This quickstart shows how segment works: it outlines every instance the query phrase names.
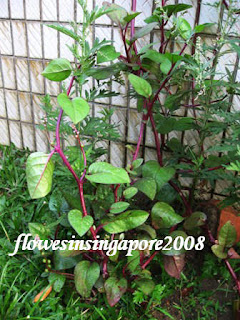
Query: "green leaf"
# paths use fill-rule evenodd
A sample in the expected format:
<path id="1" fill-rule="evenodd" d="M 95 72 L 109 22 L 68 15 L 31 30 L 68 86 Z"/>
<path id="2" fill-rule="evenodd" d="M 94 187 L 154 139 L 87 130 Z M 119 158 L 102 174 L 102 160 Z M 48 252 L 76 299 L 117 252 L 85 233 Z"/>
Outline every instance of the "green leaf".
<path id="1" fill-rule="evenodd" d="M 66 279 L 67 278 L 63 275 L 54 273 L 50 273 L 48 279 L 49 283 L 54 286 L 53 287 L 54 291 L 59 293 L 63 287 L 65 283 Z"/>
<path id="2" fill-rule="evenodd" d="M 127 231 L 135 228 L 143 224 L 147 219 L 149 215 L 149 213 L 145 211 L 141 210 L 130 210 L 110 219 L 105 219 L 101 221 L 104 225 L 104 230 L 110 233 L 119 233 Z"/>
<path id="3" fill-rule="evenodd" d="M 116 52 L 115 47 L 111 45 L 107 45 L 100 48 L 97 53 L 97 63 L 101 63 L 110 61 L 114 60 L 120 56 L 120 52 Z"/>
<path id="4" fill-rule="evenodd" d="M 180 108 L 181 107 L 182 93 L 180 94 L 176 94 L 168 95 L 166 99 L 165 98 L 164 106 L 170 110 L 170 111 L 174 111 Z"/>
<path id="5" fill-rule="evenodd" d="M 197 33 L 199 33 L 203 31 L 204 29 L 212 26 L 216 24 L 214 23 L 203 23 L 205 24 L 198 25 L 194 28 L 194 32 Z"/>
<path id="6" fill-rule="evenodd" d="M 140 12 L 130 12 L 132 13 L 128 13 L 127 16 L 124 17 L 124 22 L 125 20 L 128 24 L 130 22 L 136 17 L 140 14 L 142 13 Z"/>
<path id="7" fill-rule="evenodd" d="M 74 257 L 80 255 L 82 253 L 87 251 L 85 250 L 77 250 L 80 248 L 77 248 L 77 244 L 74 244 L 72 247 L 74 248 L 69 249 L 69 245 L 70 246 L 68 243 L 67 248 L 68 249 L 60 250 L 59 254 L 61 258 L 62 257 L 65 258 L 70 257 Z M 76 247 L 76 251 L 75 249 Z"/>
<path id="8" fill-rule="evenodd" d="M 49 155 L 45 154 L 41 152 L 35 152 L 30 155 L 27 160 L 26 166 L 26 170 L 27 182 L 29 192 L 32 199 L 36 199 L 41 198 L 47 195 L 51 191 L 54 166 L 53 162 L 49 159 Z"/>
<path id="9" fill-rule="evenodd" d="M 224 246 L 216 244 L 212 246 L 211 249 L 216 256 L 221 259 L 226 259 L 227 257 L 227 252 L 224 252 Z"/>
<path id="10" fill-rule="evenodd" d="M 156 126 L 158 132 L 162 134 L 167 134 L 171 132 L 172 131 L 184 131 L 193 129 L 195 127 L 195 123 L 193 119 L 189 117 L 181 118 L 182 119 L 177 119 L 173 117 L 165 117 L 159 114 L 155 116 L 155 117 L 157 125 Z M 175 107 L 180 105 L 178 103 L 176 104 L 175 102 Z M 175 99 L 172 99 L 172 103 L 174 100 Z M 169 99 L 168 102 L 169 104 Z"/>
<path id="11" fill-rule="evenodd" d="M 53 189 L 55 190 L 51 193 L 50 199 L 48 205 L 50 210 L 57 213 L 60 213 L 62 206 L 65 201 L 65 200 L 61 191 L 57 189 Z"/>
<path id="12" fill-rule="evenodd" d="M 90 69 L 86 71 L 87 76 L 90 76 L 98 80 L 103 80 L 111 77 L 118 74 L 118 73 L 126 68 L 126 66 L 122 63 L 118 62 L 120 63 L 116 63 L 110 66 L 99 67 L 95 67 Z"/>
<path id="13" fill-rule="evenodd" d="M 98 279 L 100 274 L 100 269 L 99 264 L 95 262 L 91 263 L 90 261 L 80 261 L 76 266 L 74 272 L 74 278 L 76 289 L 80 295 L 84 298 L 86 298 L 90 297 L 92 288 Z"/>
<path id="14" fill-rule="evenodd" d="M 121 299 L 122 295 L 126 292 L 128 284 L 127 285 L 127 280 L 124 278 L 119 279 L 116 277 L 109 277 L 106 281 L 104 285 L 108 302 L 111 307 L 112 307 L 117 304 L 120 299 Z"/>
<path id="15" fill-rule="evenodd" d="M 81 40 L 80 39 L 80 37 L 75 33 L 71 30 L 70 30 L 67 28 L 59 24 L 47 24 L 47 26 L 60 32 L 67 35 L 77 41 Z"/>
<path id="16" fill-rule="evenodd" d="M 111 205 L 110 212 L 114 214 L 120 213 L 124 211 L 128 208 L 130 204 L 126 202 L 120 201 L 121 202 L 117 202 Z"/>
<path id="17" fill-rule="evenodd" d="M 132 162 L 132 166 L 134 170 L 135 169 L 139 168 L 142 164 L 144 160 L 143 158 L 139 158 L 135 160 Z"/>
<path id="18" fill-rule="evenodd" d="M 218 239 L 219 245 L 223 246 L 224 247 L 230 247 L 235 243 L 237 236 L 236 228 L 232 225 L 231 221 L 228 221 L 227 223 L 223 225 L 219 232 Z"/>
<path id="19" fill-rule="evenodd" d="M 80 237 L 84 235 L 90 228 L 93 224 L 94 221 L 93 220 L 92 216 L 88 215 L 83 217 L 81 211 L 74 209 L 75 210 L 71 210 L 68 214 L 68 218 L 69 222 L 76 232 L 77 232 Z"/>
<path id="20" fill-rule="evenodd" d="M 52 81 L 58 81 L 56 82 L 62 81 L 69 77 L 71 73 L 72 70 L 70 62 L 66 59 L 62 58 L 58 58 L 51 61 L 47 66 L 42 73 L 43 76 L 48 79 Z"/>
<path id="21" fill-rule="evenodd" d="M 136 284 L 139 290 L 140 289 L 144 294 L 148 295 L 151 294 L 155 287 L 155 284 L 153 280 L 145 278 L 141 278 L 141 279 L 135 281 Z"/>
<path id="22" fill-rule="evenodd" d="M 155 116 L 156 122 L 156 128 L 158 132 L 159 133 L 163 134 L 167 134 L 174 130 L 177 120 L 173 117 L 165 117 L 160 114 L 159 114 Z"/>
<path id="23" fill-rule="evenodd" d="M 173 14 L 192 8 L 192 6 L 187 4 L 177 4 L 175 5 L 168 5 L 163 7 L 163 9 L 167 14 L 168 18 L 169 17 Z"/>
<path id="24" fill-rule="evenodd" d="M 124 27 L 125 26 L 127 22 L 124 20 L 127 16 L 128 14 L 125 8 L 122 7 L 116 4 L 112 4 L 107 2 L 103 2 L 103 6 L 107 6 L 106 7 L 111 10 L 106 15 L 115 23 L 120 27 Z"/>
<path id="25" fill-rule="evenodd" d="M 179 131 L 183 131 L 190 130 L 194 128 L 194 120 L 192 118 L 186 117 L 184 118 L 179 119 L 175 122 L 174 127 L 173 131 L 174 130 Z"/>
<path id="26" fill-rule="evenodd" d="M 166 59 L 161 63 L 160 67 L 160 71 L 161 69 L 162 73 L 167 74 L 169 73 L 172 67 L 172 63 L 167 59 Z"/>
<path id="27" fill-rule="evenodd" d="M 183 225 L 186 230 L 190 230 L 204 225 L 207 219 L 207 217 L 205 213 L 201 212 L 194 212 L 185 220 L 184 225 Z"/>
<path id="28" fill-rule="evenodd" d="M 97 183 L 109 184 L 113 184 L 130 183 L 130 179 L 127 173 L 123 168 L 119 168 L 115 167 L 108 163 L 104 162 L 97 162 L 90 165 L 88 172 L 90 174 L 86 175 L 86 177 L 89 181 Z"/>
<path id="29" fill-rule="evenodd" d="M 180 250 L 173 249 L 173 243 L 176 238 L 179 237 L 176 242 L 176 246 L 179 247 L 180 247 L 179 241 L 180 242 L 181 240 L 179 239 L 183 238 L 183 242 L 187 237 L 187 234 L 185 232 L 181 231 L 173 231 L 170 235 L 171 238 L 172 236 L 172 241 L 170 245 L 169 246 L 170 250 L 163 250 L 162 248 L 161 252 L 165 255 L 170 256 L 175 256 L 183 254 L 186 250 L 184 249 L 184 245 L 182 246 Z"/>
<path id="30" fill-rule="evenodd" d="M 123 191 L 123 195 L 125 198 L 126 199 L 130 199 L 135 196 L 138 191 L 138 189 L 134 187 L 130 187 L 128 188 Z"/>
<path id="31" fill-rule="evenodd" d="M 166 58 L 166 56 L 165 55 L 160 53 L 157 51 L 152 49 L 148 49 L 142 56 L 143 60 L 145 58 L 147 58 L 157 63 L 162 63 Z"/>
<path id="32" fill-rule="evenodd" d="M 68 256 L 62 255 L 62 251 L 60 250 L 58 250 L 54 252 L 54 269 L 57 270 L 69 269 L 74 267 L 82 258 L 80 255 L 76 256 Z"/>
<path id="33" fill-rule="evenodd" d="M 152 239 L 155 239 L 156 237 L 156 233 L 155 229 L 150 226 L 151 225 L 144 224 L 140 226 L 137 229 L 141 231 L 145 231 Z"/>
<path id="34" fill-rule="evenodd" d="M 142 174 L 144 178 L 147 177 L 154 178 L 157 184 L 157 193 L 162 188 L 164 184 L 168 182 L 173 176 L 175 173 L 175 169 L 174 169 L 170 167 L 160 167 L 160 166 L 157 161 L 153 160 L 151 160 L 144 164 L 144 165 L 142 169 Z"/>
<path id="35" fill-rule="evenodd" d="M 192 31 L 191 27 L 188 21 L 181 17 L 180 16 L 177 20 L 177 27 L 180 34 L 182 38 L 186 40 L 190 39 L 190 36 L 191 38 L 193 32 Z"/>
<path id="36" fill-rule="evenodd" d="M 40 223 L 28 223 L 28 227 L 31 234 L 33 238 L 37 237 L 37 236 L 42 240 L 47 240 L 50 234 L 50 229 L 42 224 Z"/>
<path id="37" fill-rule="evenodd" d="M 152 89 L 150 84 L 144 79 L 133 74 L 129 74 L 128 78 L 133 87 L 138 94 L 143 96 L 147 98 L 149 98 L 150 97 L 152 93 Z"/>
<path id="38" fill-rule="evenodd" d="M 136 31 L 132 39 L 131 38 L 131 42 L 133 42 L 138 39 L 143 37 L 151 32 L 158 24 L 157 22 L 153 22 L 148 24 Z"/>
<path id="39" fill-rule="evenodd" d="M 240 46 L 232 42 L 230 42 L 231 45 L 234 51 L 237 52 L 237 53 L 240 58 Z"/>
<path id="40" fill-rule="evenodd" d="M 157 185 L 156 184 L 155 180 L 152 178 L 143 178 L 141 179 L 140 179 L 134 184 L 138 189 L 140 191 L 150 198 L 152 200 L 153 200 L 156 194 Z"/>
<path id="41" fill-rule="evenodd" d="M 65 93 L 62 93 L 58 95 L 57 100 L 59 104 L 61 107 L 70 118 L 73 122 L 75 124 L 76 124 L 82 120 L 88 115 L 90 108 L 88 104 L 83 98 L 77 97 L 71 100 Z"/>
<path id="42" fill-rule="evenodd" d="M 156 229 L 163 228 L 169 228 L 183 221 L 185 219 L 179 215 L 175 213 L 174 209 L 169 205 L 167 203 L 161 202 L 157 202 L 153 207 L 151 211 L 152 224 Z"/>
<path id="43" fill-rule="evenodd" d="M 138 250 L 134 250 L 130 253 L 132 254 L 131 256 L 127 256 L 127 268 L 131 273 L 135 273 L 134 272 L 140 265 L 140 252 Z"/>
<path id="44" fill-rule="evenodd" d="M 167 58 L 165 54 L 162 54 L 158 52 L 155 50 L 149 49 L 151 50 L 147 50 L 145 54 L 141 57 L 143 58 L 147 58 L 157 63 L 160 63 L 160 69 L 164 74 L 168 74 L 172 66 L 172 65 L 171 61 Z"/>
<path id="45" fill-rule="evenodd" d="M 165 202 L 169 204 L 173 203 L 178 197 L 179 199 L 179 195 L 173 187 L 167 183 L 166 183 L 157 194 L 155 198 L 157 200 L 160 202 Z"/>

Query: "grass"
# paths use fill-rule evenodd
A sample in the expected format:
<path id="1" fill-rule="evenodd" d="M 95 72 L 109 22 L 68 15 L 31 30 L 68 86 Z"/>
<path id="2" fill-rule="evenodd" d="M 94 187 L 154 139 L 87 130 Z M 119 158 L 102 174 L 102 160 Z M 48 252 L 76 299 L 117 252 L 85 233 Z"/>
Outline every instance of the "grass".
<path id="1" fill-rule="evenodd" d="M 2 156 L 0 163 L 1 167 L 0 174 L 0 269 L 0 320 L 42 319 L 47 320 L 114 320 L 177 319 L 196 320 L 200 319 L 209 320 L 219 319 L 218 315 L 222 315 L 222 319 L 229 319 L 229 316 L 223 317 L 234 297 L 228 274 L 222 265 L 218 263 L 217 259 L 210 254 L 206 254 L 203 258 L 204 262 L 200 274 L 189 262 L 180 280 L 170 278 L 160 266 L 161 256 L 157 254 L 152 268 L 157 286 L 149 298 L 140 291 L 126 294 L 116 307 L 109 307 L 103 297 L 98 299 L 98 295 L 85 302 L 73 291 L 73 283 L 69 280 L 59 293 L 52 291 L 48 298 L 42 302 L 34 303 L 33 299 L 48 283 L 45 266 L 39 253 L 20 252 L 15 256 L 9 258 L 8 253 L 13 251 L 14 241 L 20 233 L 28 232 L 28 223 L 32 221 L 40 221 L 49 220 L 48 199 L 40 200 L 31 200 L 28 193 L 25 174 L 25 164 L 29 150 L 20 151 L 12 145 L 8 147 L 0 146 L 0 152 Z M 204 287 L 204 279 L 212 279 L 214 285 L 208 288 Z"/>

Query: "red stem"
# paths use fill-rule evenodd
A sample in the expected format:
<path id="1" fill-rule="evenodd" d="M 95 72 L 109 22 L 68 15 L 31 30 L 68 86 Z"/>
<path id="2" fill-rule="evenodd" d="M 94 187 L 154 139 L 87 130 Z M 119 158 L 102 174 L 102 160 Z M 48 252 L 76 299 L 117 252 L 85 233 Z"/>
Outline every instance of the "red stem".
<path id="1" fill-rule="evenodd" d="M 59 114 L 57 122 L 56 131 L 56 144 L 59 149 L 60 147 L 60 125 L 62 117 L 63 111 L 63 110 L 61 107 Z M 75 79 L 75 77 L 74 75 L 71 79 L 67 92 L 68 97 L 70 93 Z M 81 67 L 81 65 L 79 65 L 78 69 L 82 68 Z"/>
<path id="2" fill-rule="evenodd" d="M 161 32 L 161 44 L 159 50 L 160 53 L 163 53 L 164 44 L 165 42 L 164 27 L 165 23 L 163 18 L 162 21 L 160 30 Z M 162 7 L 164 7 L 165 3 L 165 1 L 164 0 L 160 1 L 162 2 Z"/>
<path id="3" fill-rule="evenodd" d="M 131 37 L 132 39 L 135 33 L 135 17 L 131 22 Z M 132 0 L 132 6 L 131 10 L 134 12 L 136 12 L 137 0 Z M 137 50 L 135 42 L 134 41 L 133 46 L 134 50 L 136 55 L 137 55 Z"/>
<path id="4" fill-rule="evenodd" d="M 60 156 L 62 159 L 64 163 L 73 176 L 77 183 L 79 191 L 80 199 L 83 211 L 83 216 L 87 216 L 88 215 L 85 203 L 84 195 L 83 190 L 83 183 L 82 178 L 85 176 L 83 175 L 80 180 L 79 178 L 71 166 L 63 152 L 60 146 L 60 132 L 59 134 L 60 129 L 60 125 L 63 112 L 63 111 L 64 110 L 60 109 L 59 117 L 58 117 L 56 129 L 56 145 L 54 149 Z M 71 91 L 75 77 L 76 76 L 73 76 L 70 82 L 69 87 L 67 91 L 67 95 L 69 95 Z M 92 228 L 91 226 L 90 231 L 94 240 L 97 240 L 96 233 L 93 227 Z M 103 251 L 99 249 L 99 254 L 105 257 L 105 255 Z M 86 164 L 86 159 L 85 154 L 83 150 L 80 151 L 83 151 L 83 156 L 85 157 L 84 162 L 85 166 Z M 81 67 L 80 65 L 78 69 Z"/>
<path id="5" fill-rule="evenodd" d="M 159 252 L 160 251 L 155 251 L 148 259 L 141 267 L 143 269 L 145 269 L 147 266 Z"/>
<path id="6" fill-rule="evenodd" d="M 233 279 L 234 280 L 237 287 L 238 294 L 240 295 L 240 280 L 238 279 L 236 274 L 232 267 L 227 259 L 225 259 L 224 262 L 227 268 Z"/>
<path id="7" fill-rule="evenodd" d="M 126 31 L 124 35 L 123 31 L 124 30 L 120 28 L 120 31 L 121 35 L 125 50 L 127 58 L 128 63 L 130 63 L 130 59 L 129 54 L 127 47 L 126 40 Z"/>
<path id="8" fill-rule="evenodd" d="M 228 5 L 227 1 L 223 0 L 223 3 L 228 11 L 229 8 L 229 3 Z"/>
<path id="9" fill-rule="evenodd" d="M 115 187 L 114 192 L 114 201 L 115 203 L 118 202 L 118 193 L 117 195 L 118 191 L 118 190 L 120 186 L 120 184 L 119 184 Z"/>
<path id="10" fill-rule="evenodd" d="M 159 136 L 157 131 L 152 112 L 151 112 L 149 116 L 150 117 L 150 121 L 152 126 L 153 133 L 154 135 L 155 141 L 157 152 L 158 161 L 161 166 L 163 166 L 163 161 L 161 151 Z"/>
<path id="11" fill-rule="evenodd" d="M 144 129 L 146 124 L 146 121 L 144 120 L 144 116 L 141 123 L 141 124 L 139 136 L 136 149 L 134 154 L 133 157 L 132 161 L 135 161 L 137 159 L 140 148 L 140 146 L 142 141 Z"/>
<path id="12" fill-rule="evenodd" d="M 169 183 L 175 190 L 179 195 L 181 198 L 186 209 L 186 215 L 189 215 L 193 212 L 192 211 L 191 207 L 187 200 L 182 191 L 173 181 L 169 181 Z"/>

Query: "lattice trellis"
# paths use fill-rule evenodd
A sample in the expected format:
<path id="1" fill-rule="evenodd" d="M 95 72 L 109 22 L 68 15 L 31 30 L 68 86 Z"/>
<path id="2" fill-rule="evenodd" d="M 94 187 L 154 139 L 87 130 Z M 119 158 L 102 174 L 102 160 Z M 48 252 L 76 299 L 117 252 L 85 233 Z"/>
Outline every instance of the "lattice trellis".
<path id="1" fill-rule="evenodd" d="M 32 150 L 46 151 L 48 147 L 45 134 L 36 127 L 40 120 L 42 112 L 39 106 L 40 98 L 47 93 L 54 99 L 60 91 L 60 86 L 43 78 L 41 73 L 47 62 L 57 57 L 65 57 L 73 61 L 70 51 L 65 44 L 71 44 L 71 39 L 54 30 L 48 28 L 44 24 L 57 22 L 67 26 L 69 20 L 77 19 L 81 21 L 81 11 L 76 0 L 0 0 L 0 66 L 1 70 L 0 77 L 0 126 L 1 130 L 0 143 L 6 145 L 13 141 L 19 148 L 28 147 Z M 109 143 L 108 160 L 117 165 L 124 166 L 129 157 L 126 144 L 136 144 L 140 123 L 140 117 L 136 110 L 136 103 L 126 97 L 127 83 L 126 88 L 121 88 L 122 96 L 97 100 L 92 103 L 92 113 L 96 114 L 103 108 L 111 106 L 116 110 L 111 120 L 120 123 L 121 143 Z M 209 0 L 201 0 L 200 16 L 196 18 L 196 8 L 199 0 L 170 0 L 168 4 L 181 3 L 187 3 L 193 6 L 184 17 L 193 25 L 197 18 L 200 24 L 207 22 L 217 22 L 219 18 L 219 10 L 206 4 L 216 2 Z M 117 50 L 124 51 L 118 29 L 114 27 L 107 16 L 103 16 L 92 26 L 91 41 L 96 37 L 101 39 L 106 38 L 114 41 Z M 146 160 L 155 159 L 154 142 L 151 130 L 146 129 L 141 154 Z M 136 27 L 140 27 L 144 19 L 150 15 L 154 8 L 154 0 L 138 0 L 137 10 L 143 13 L 136 18 Z M 224 67 L 227 59 L 228 68 L 233 72 L 235 78 L 240 80 L 240 73 L 238 69 L 239 60 L 236 54 L 230 52 L 219 65 L 219 71 L 224 72 Z M 140 39 L 139 46 L 159 40 L 159 31 L 155 30 L 152 34 Z M 212 33 L 203 34 L 204 40 L 208 43 L 216 39 L 217 27 L 212 27 Z M 195 138 L 191 131 L 185 133 L 184 140 L 190 144 L 195 144 Z M 131 0 L 115 0 L 114 2 L 130 10 Z M 102 5 L 103 0 L 88 0 L 89 8 Z M 239 97 L 232 97 L 234 108 L 239 108 Z M 218 194 L 221 190 L 221 182 L 215 187 Z M 225 14 L 222 6 L 220 14 L 220 19 Z M 179 110 L 179 115 L 184 115 L 185 109 Z M 235 31 L 239 34 L 240 24 L 238 24 Z M 113 82 L 112 89 L 116 86 Z"/>

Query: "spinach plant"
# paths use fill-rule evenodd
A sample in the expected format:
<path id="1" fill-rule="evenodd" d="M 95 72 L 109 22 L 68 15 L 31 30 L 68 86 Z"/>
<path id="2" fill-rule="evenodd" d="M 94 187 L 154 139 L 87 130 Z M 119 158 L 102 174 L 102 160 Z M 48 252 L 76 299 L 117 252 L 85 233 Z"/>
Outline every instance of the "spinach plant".
<path id="1" fill-rule="evenodd" d="M 42 75 L 50 80 L 60 82 L 71 78 L 68 88 L 62 85 L 62 92 L 57 96 L 58 110 L 53 109 L 49 96 L 44 98 L 43 107 L 46 113 L 42 127 L 48 131 L 56 131 L 51 153 L 34 152 L 29 156 L 26 167 L 29 192 L 33 199 L 44 197 L 50 192 L 49 207 L 55 221 L 49 224 L 29 223 L 30 232 L 41 239 L 68 237 L 75 233 L 81 239 L 109 239 L 113 240 L 134 239 L 149 240 L 169 235 L 173 239 L 185 239 L 189 236 L 200 239 L 195 250 L 203 249 L 205 235 L 214 254 L 225 263 L 240 293 L 240 283 L 230 263 L 230 258 L 236 258 L 237 254 L 233 247 L 236 243 L 238 233 L 230 221 L 222 227 L 216 240 L 208 224 L 207 214 L 197 209 L 204 190 L 211 191 L 217 180 L 228 180 L 236 185 L 239 181 L 238 175 L 224 169 L 234 161 L 238 161 L 237 146 L 239 142 L 239 111 L 230 111 L 234 95 L 239 95 L 239 86 L 229 68 L 225 66 L 226 76 L 217 71 L 220 59 L 231 52 L 240 52 L 237 42 L 231 37 L 237 16 L 237 11 L 232 0 L 229 5 L 224 0 L 225 12 L 224 19 L 220 19 L 218 25 L 219 34 L 212 44 L 204 43 L 202 37 L 203 30 L 216 26 L 211 23 L 199 24 L 200 1 L 198 1 L 196 20 L 193 29 L 183 15 L 191 6 L 187 4 L 170 5 L 163 0 L 157 5 L 152 15 L 145 20 L 145 26 L 135 30 L 135 18 L 141 13 L 136 11 L 136 0 L 132 0 L 132 11 L 128 12 L 121 6 L 105 2 L 102 8 L 97 7 L 88 12 L 86 0 L 77 0 L 83 11 L 83 23 L 71 22 L 71 29 L 61 25 L 48 25 L 73 39 L 75 43 L 69 48 L 75 59 L 74 66 L 66 59 L 59 58 L 49 62 Z M 179 279 L 185 264 L 186 249 L 154 250 L 148 247 L 143 250 L 135 249 L 132 256 L 126 256 L 126 251 L 120 251 L 111 256 L 98 247 L 89 251 L 69 249 L 59 252 L 43 252 L 46 272 L 50 272 L 49 282 L 57 291 L 64 284 L 65 278 L 74 279 L 77 292 L 86 299 L 97 291 L 105 293 L 110 306 L 114 306 L 127 290 L 137 290 L 148 296 L 153 290 L 155 285 L 149 267 L 153 259 L 160 253 L 164 256 L 164 267 L 169 275 Z M 89 117 L 90 101 L 119 94 L 106 89 L 111 80 L 123 85 L 127 76 L 130 84 L 129 99 L 137 99 L 137 108 L 142 118 L 136 148 L 129 147 L 133 158 L 126 168 L 119 168 L 98 159 L 105 152 L 97 147 L 97 142 L 105 140 L 116 140 L 118 136 L 116 126 L 110 122 L 112 112 L 105 110 L 101 117 Z M 97 37 L 92 45 L 87 41 L 91 26 L 95 20 L 106 14 L 118 28 L 122 39 L 124 53 L 117 52 L 112 42 L 106 39 L 100 41 Z M 147 125 L 151 128 L 155 140 L 156 160 L 146 161 L 139 156 Z M 154 31 L 161 40 L 139 48 L 138 40 Z M 77 145 L 63 150 L 60 137 L 61 133 L 63 138 L 73 135 Z M 229 202 L 238 201 L 238 196 L 230 188 Z M 94 89 L 84 90 L 84 85 L 94 78 Z M 194 138 L 194 144 L 187 144 L 186 135 Z M 66 273 L 64 269 L 74 269 L 74 273 Z M 179 49 L 171 50 L 173 42 Z M 214 4 L 219 10 L 222 2 Z M 209 138 L 212 142 L 209 147 L 206 142 Z M 189 182 L 186 187 L 183 182 L 186 178 Z"/>

